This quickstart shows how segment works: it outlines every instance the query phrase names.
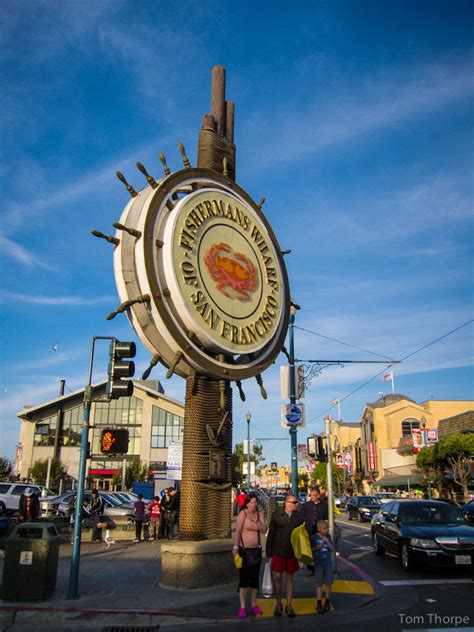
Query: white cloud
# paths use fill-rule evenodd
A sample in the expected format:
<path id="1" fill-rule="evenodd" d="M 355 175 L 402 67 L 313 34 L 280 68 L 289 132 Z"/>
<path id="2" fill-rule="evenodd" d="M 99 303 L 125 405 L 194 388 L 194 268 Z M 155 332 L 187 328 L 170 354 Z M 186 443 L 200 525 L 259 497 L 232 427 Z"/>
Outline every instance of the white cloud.
<path id="1" fill-rule="evenodd" d="M 117 299 L 112 295 L 106 295 L 99 297 L 86 298 L 78 296 L 46 296 L 23 294 L 4 291 L 0 291 L 0 297 L 5 301 L 20 302 L 25 304 L 51 306 L 56 307 L 79 306 L 90 306 L 110 303 L 111 302 Z"/>
<path id="2" fill-rule="evenodd" d="M 28 267 L 33 267 L 37 266 L 44 269 L 52 271 L 56 270 L 56 267 L 46 263 L 41 260 L 32 253 L 22 246 L 16 243 L 1 233 L 0 234 L 0 247 L 3 257 L 8 257 L 19 263 Z"/>

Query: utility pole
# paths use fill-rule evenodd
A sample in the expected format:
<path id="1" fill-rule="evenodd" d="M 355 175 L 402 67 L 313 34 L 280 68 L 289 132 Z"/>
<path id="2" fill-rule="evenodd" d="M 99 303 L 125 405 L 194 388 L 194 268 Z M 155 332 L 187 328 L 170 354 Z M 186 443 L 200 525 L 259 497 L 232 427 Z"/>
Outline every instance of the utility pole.
<path id="1" fill-rule="evenodd" d="M 296 402 L 295 364 L 294 343 L 294 324 L 297 307 L 292 303 L 290 308 L 289 329 L 289 361 L 290 383 L 290 402 L 293 406 Z M 289 430 L 291 445 L 291 493 L 297 497 L 298 497 L 298 472 L 297 449 L 297 431 L 296 427 L 291 427 Z"/>
<path id="2" fill-rule="evenodd" d="M 326 443 L 327 463 L 327 481 L 328 503 L 328 511 L 329 531 L 333 542 L 335 542 L 335 529 L 334 506 L 332 462 L 331 431 L 331 423 L 332 419 L 329 415 L 324 418 L 325 426 Z M 337 568 L 337 563 L 335 553 L 332 554 L 333 560 L 333 564 L 335 571 Z"/>
<path id="3" fill-rule="evenodd" d="M 247 427 L 247 452 L 248 474 L 248 482 L 247 493 L 250 493 L 251 487 L 251 461 L 250 438 L 250 427 L 251 413 L 247 411 L 246 415 Z"/>

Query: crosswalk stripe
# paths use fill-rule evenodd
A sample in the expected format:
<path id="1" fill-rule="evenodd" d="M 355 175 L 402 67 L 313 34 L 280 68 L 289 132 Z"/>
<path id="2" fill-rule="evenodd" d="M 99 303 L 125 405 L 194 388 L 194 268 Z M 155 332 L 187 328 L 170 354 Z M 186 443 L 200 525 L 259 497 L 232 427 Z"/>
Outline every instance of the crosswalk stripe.
<path id="1" fill-rule="evenodd" d="M 379 581 L 379 583 L 385 586 L 400 586 L 407 585 L 411 586 L 416 585 L 433 585 L 440 584 L 444 585 L 449 584 L 463 584 L 474 583 L 474 580 L 470 578 L 441 578 L 439 579 L 425 579 L 415 580 L 411 579 L 405 580 L 393 580 Z"/>

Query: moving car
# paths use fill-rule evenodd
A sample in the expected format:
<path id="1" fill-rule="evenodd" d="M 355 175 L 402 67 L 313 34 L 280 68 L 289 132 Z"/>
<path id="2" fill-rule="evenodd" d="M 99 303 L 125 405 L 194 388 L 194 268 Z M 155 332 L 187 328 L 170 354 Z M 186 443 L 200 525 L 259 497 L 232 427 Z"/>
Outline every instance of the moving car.
<path id="1" fill-rule="evenodd" d="M 376 555 L 383 555 L 387 552 L 397 556 L 405 571 L 410 571 L 420 564 L 439 566 L 472 566 L 474 561 L 474 529 L 466 523 L 462 512 L 447 503 L 434 500 L 398 500 L 384 504 L 378 516 L 373 518 L 372 527 L 373 548 Z"/>
<path id="2" fill-rule="evenodd" d="M 378 513 L 382 503 L 379 503 L 374 496 L 353 496 L 347 503 L 346 510 L 348 514 L 348 520 L 356 519 L 360 522 L 365 521 L 370 521 L 374 514 Z"/>

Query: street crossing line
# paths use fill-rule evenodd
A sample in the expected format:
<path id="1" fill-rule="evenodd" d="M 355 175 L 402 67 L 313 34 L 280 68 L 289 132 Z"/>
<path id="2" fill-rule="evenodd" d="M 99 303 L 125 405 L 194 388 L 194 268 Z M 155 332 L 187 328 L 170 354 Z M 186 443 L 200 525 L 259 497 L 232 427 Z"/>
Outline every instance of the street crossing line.
<path id="1" fill-rule="evenodd" d="M 468 578 L 455 578 L 451 579 L 447 578 L 442 578 L 438 579 L 422 579 L 416 580 L 412 579 L 402 580 L 393 580 L 379 581 L 379 583 L 385 586 L 402 586 L 406 585 L 410 586 L 419 585 L 433 585 L 440 584 L 444 585 L 455 584 L 465 584 L 474 583 L 474 579 Z"/>

